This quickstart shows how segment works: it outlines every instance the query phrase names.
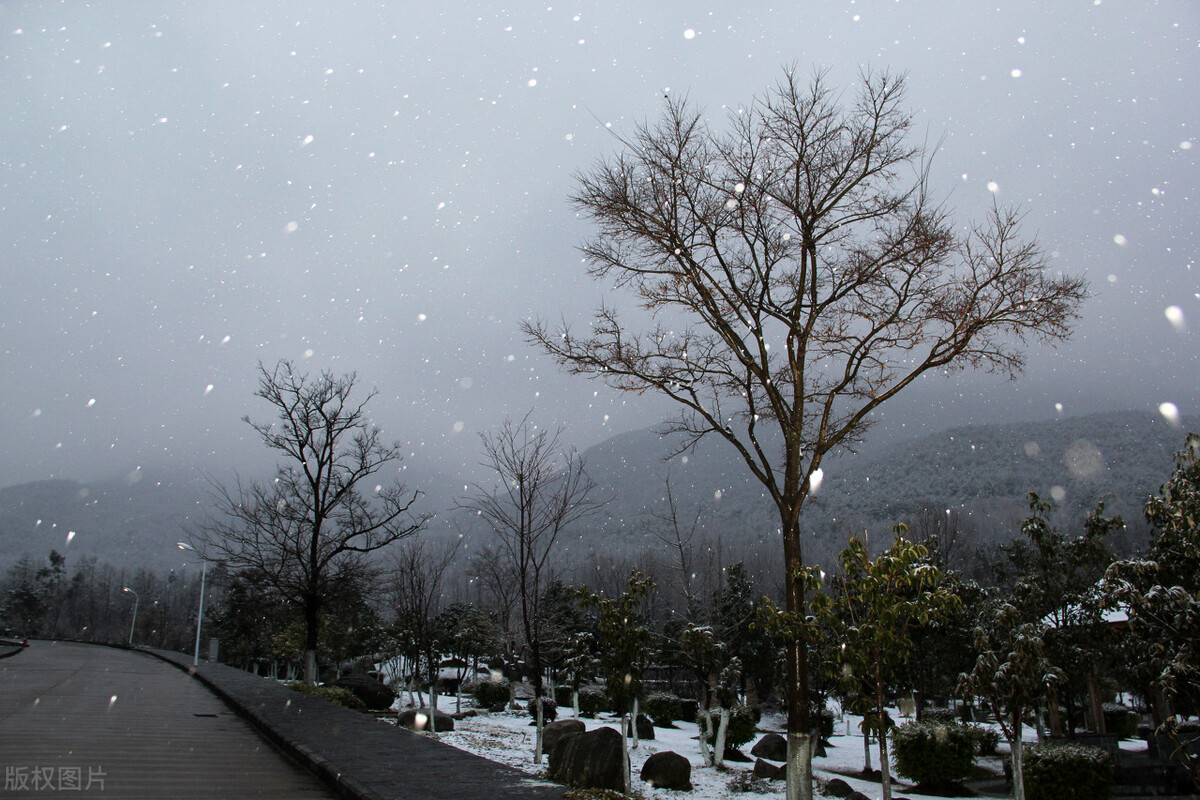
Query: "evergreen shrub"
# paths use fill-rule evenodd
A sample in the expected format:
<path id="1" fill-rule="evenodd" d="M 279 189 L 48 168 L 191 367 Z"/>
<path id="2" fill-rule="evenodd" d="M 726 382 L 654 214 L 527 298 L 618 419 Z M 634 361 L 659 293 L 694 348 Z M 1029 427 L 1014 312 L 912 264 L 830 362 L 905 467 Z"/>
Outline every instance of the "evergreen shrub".
<path id="1" fill-rule="evenodd" d="M 1101 749 L 1067 743 L 1032 744 L 1024 748 L 1023 769 L 1026 800 L 1106 800 L 1110 797 L 1114 778 L 1114 767 L 1112 757 Z"/>
<path id="2" fill-rule="evenodd" d="M 365 710 L 365 705 L 352 691 L 344 687 L 324 686 L 315 686 L 299 681 L 286 684 L 291 688 L 307 695 L 315 697 L 355 710 Z"/>
<path id="3" fill-rule="evenodd" d="M 557 715 L 557 705 L 555 701 L 547 697 L 542 700 L 543 714 L 543 719 L 546 724 L 555 720 Z M 527 707 L 530 718 L 536 721 L 537 711 L 537 704 L 535 699 L 530 699 Z"/>
<path id="4" fill-rule="evenodd" d="M 752 710 L 744 705 L 739 705 L 731 709 L 730 717 L 726 733 L 725 746 L 727 751 L 736 749 L 754 739 L 756 732 L 756 724 Z M 711 743 L 715 743 L 716 730 L 719 725 L 719 709 L 712 709 L 712 728 L 709 732 L 708 738 Z"/>
<path id="5" fill-rule="evenodd" d="M 893 756 L 897 773 L 924 789 L 942 791 L 951 788 L 969 778 L 973 773 L 978 745 L 976 729 L 960 724 L 946 724 L 923 721 L 907 723 L 892 730 Z"/>
<path id="6" fill-rule="evenodd" d="M 605 690 L 598 686 L 585 686 L 580 689 L 579 696 L 580 714 L 585 717 L 592 718 L 604 711 L 608 710 L 609 704 Z"/>
<path id="7" fill-rule="evenodd" d="M 507 704 L 510 698 L 510 683 L 505 677 L 483 679 L 476 684 L 473 691 L 477 706 L 484 708 L 489 708 L 498 704 Z"/>
<path id="8" fill-rule="evenodd" d="M 655 726 L 668 727 L 676 720 L 682 719 L 683 713 L 682 702 L 676 695 L 665 692 L 658 692 L 648 695 L 642 706 L 643 710 L 652 720 Z"/>
<path id="9" fill-rule="evenodd" d="M 1114 735 L 1121 739 L 1133 738 L 1137 735 L 1138 717 L 1133 710 L 1123 705 L 1112 703 L 1105 703 L 1103 709 L 1106 730 L 1109 734 Z"/>
<path id="10" fill-rule="evenodd" d="M 976 743 L 978 756 L 991 756 L 996 754 L 1001 739 L 1001 735 L 998 730 L 977 725 L 969 726 Z"/>
<path id="11" fill-rule="evenodd" d="M 572 690 L 570 686 L 556 685 L 554 691 L 554 699 L 557 706 L 570 709 L 573 705 Z"/>

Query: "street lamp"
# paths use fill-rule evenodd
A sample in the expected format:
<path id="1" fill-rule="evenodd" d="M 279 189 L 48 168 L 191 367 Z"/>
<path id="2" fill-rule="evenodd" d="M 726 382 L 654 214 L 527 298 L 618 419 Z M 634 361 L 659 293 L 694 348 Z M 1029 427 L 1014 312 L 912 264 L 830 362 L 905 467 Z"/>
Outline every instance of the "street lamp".
<path id="1" fill-rule="evenodd" d="M 200 556 L 202 564 L 202 577 L 200 589 L 199 609 L 197 619 L 197 626 L 194 655 L 193 666 L 198 666 L 200 644 L 201 638 L 201 630 L 204 602 L 204 595 L 207 561 L 190 545 L 184 542 L 178 542 L 176 546 L 180 549 L 193 552 Z"/>
<path id="2" fill-rule="evenodd" d="M 138 594 L 133 590 L 127 586 L 123 587 L 123 591 L 132 594 L 135 598 L 135 603 L 133 609 L 133 619 L 131 625 L 129 640 L 129 643 L 132 647 L 133 643 L 134 633 L 136 626 L 139 598 Z"/>

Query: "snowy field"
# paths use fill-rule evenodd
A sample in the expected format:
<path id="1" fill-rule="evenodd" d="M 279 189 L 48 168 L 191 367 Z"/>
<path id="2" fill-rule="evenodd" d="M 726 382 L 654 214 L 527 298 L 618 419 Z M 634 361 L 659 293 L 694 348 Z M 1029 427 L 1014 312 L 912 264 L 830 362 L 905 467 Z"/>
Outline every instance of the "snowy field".
<path id="1" fill-rule="evenodd" d="M 765 800 L 783 800 L 784 781 L 760 782 L 751 793 L 730 788 L 742 773 L 751 773 L 754 757 L 747 763 L 726 761 L 723 771 L 703 767 L 697 741 L 698 729 L 695 723 L 676 722 L 676 729 L 655 728 L 655 739 L 640 741 L 638 748 L 631 751 L 633 790 L 646 798 L 679 800 L 681 796 L 710 799 L 756 797 Z M 533 764 L 535 733 L 527 713 L 510 711 L 499 713 L 482 713 L 478 716 L 456 721 L 454 731 L 438 734 L 439 741 L 534 775 L 544 775 L 546 764 Z M 858 717 L 847 715 L 837 722 L 826 756 L 814 759 L 816 774 L 821 783 L 837 777 L 868 797 L 882 797 L 880 784 L 858 777 L 864 765 L 864 747 Z M 687 756 L 692 764 L 691 780 L 694 788 L 691 793 L 654 789 L 638 780 L 642 765 L 652 753 L 668 750 Z M 748 756 L 758 738 L 769 732 L 785 733 L 785 720 L 780 716 L 767 716 L 759 723 L 757 738 L 739 749 Z M 1003 773 L 1002 759 L 1007 759 L 1007 747 L 1002 741 L 999 756 L 980 758 L 977 764 L 999 780 Z M 935 797 L 914 792 L 911 785 L 893 773 L 893 796 L 916 800 Z M 619 720 L 606 714 L 594 719 L 582 719 L 589 731 L 605 725 L 619 729 Z M 442 697 L 438 708 L 450 714 L 454 711 L 454 699 Z M 871 745 L 871 766 L 878 771 L 879 761 L 877 746 Z M 1036 733 L 1031 729 L 1026 731 L 1026 739 L 1036 740 Z M 571 716 L 570 708 L 559 719 Z"/>

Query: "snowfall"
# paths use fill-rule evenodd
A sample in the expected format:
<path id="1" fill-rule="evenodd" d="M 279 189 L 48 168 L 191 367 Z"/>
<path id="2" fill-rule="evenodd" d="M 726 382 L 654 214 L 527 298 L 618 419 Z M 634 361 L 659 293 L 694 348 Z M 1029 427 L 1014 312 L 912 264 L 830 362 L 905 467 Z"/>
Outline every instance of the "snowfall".
<path id="1" fill-rule="evenodd" d="M 681 796 L 707 800 L 754 797 L 764 800 L 783 800 L 784 781 L 758 781 L 750 792 L 733 788 L 741 774 L 753 771 L 754 757 L 745 763 L 726 760 L 723 770 L 702 766 L 696 723 L 676 722 L 674 728 L 654 727 L 654 740 L 640 740 L 636 748 L 630 750 L 632 790 L 650 800 L 680 800 Z M 526 710 L 483 713 L 455 721 L 455 731 L 436 734 L 436 738 L 444 743 L 544 779 L 546 764 L 533 763 L 535 729 Z M 882 797 L 881 783 L 861 777 L 864 764 L 864 748 L 859 717 L 839 714 L 826 756 L 813 759 L 818 793 L 824 782 L 838 777 L 869 798 Z M 656 789 L 638 780 L 642 765 L 649 756 L 660 751 L 672 751 L 690 758 L 692 793 Z M 1003 779 L 1003 762 L 1009 758 L 1007 746 L 1002 740 L 997 756 L 981 757 L 977 763 L 981 770 L 995 777 L 985 788 L 972 782 L 972 795 L 1008 796 Z M 756 738 L 739 750 L 748 756 L 757 739 L 770 732 L 785 734 L 785 719 L 780 715 L 765 715 L 757 726 Z M 916 800 L 935 797 L 915 792 L 911 784 L 895 775 L 893 768 L 893 796 Z M 594 719 L 581 718 L 589 731 L 605 725 L 620 730 L 619 718 L 603 714 Z M 456 713 L 455 697 L 440 697 L 438 709 L 449 714 Z M 879 770 L 879 754 L 874 741 L 870 749 L 871 768 Z M 1023 738 L 1036 742 L 1036 730 L 1027 727 Z M 466 694 L 461 701 L 464 712 L 473 705 Z M 1121 747 L 1145 747 L 1143 742 L 1126 742 Z M 570 717 L 572 713 L 568 707 L 558 718 Z M 892 708 L 893 719 L 904 719 Z"/>

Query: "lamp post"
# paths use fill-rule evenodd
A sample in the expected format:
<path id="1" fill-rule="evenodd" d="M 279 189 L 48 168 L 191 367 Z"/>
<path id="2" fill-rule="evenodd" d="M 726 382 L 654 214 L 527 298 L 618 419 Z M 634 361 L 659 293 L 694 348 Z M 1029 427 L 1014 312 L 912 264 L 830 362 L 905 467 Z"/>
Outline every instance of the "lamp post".
<path id="1" fill-rule="evenodd" d="M 133 609 L 133 617 L 131 625 L 129 640 L 129 644 L 133 646 L 134 633 L 136 626 L 139 598 L 138 594 L 133 590 L 127 586 L 123 587 L 123 591 L 132 594 L 135 598 L 135 603 Z"/>
<path id="2" fill-rule="evenodd" d="M 194 552 L 201 558 L 202 566 L 202 578 L 200 588 L 199 608 L 197 619 L 197 626 L 194 655 L 193 666 L 198 666 L 200 644 L 201 638 L 201 630 L 204 602 L 204 595 L 207 561 L 190 545 L 184 542 L 177 542 L 178 549 Z"/>

